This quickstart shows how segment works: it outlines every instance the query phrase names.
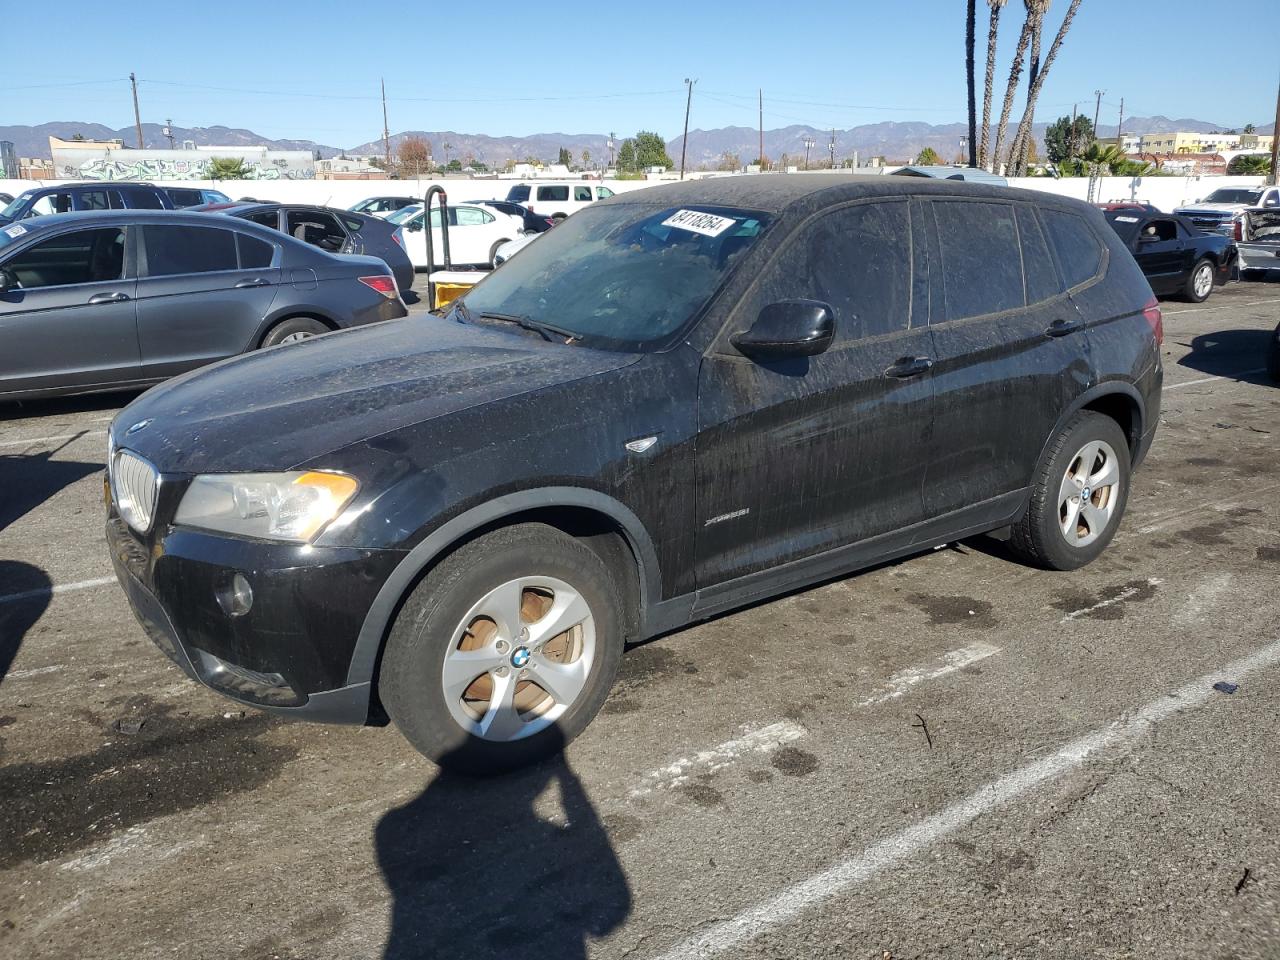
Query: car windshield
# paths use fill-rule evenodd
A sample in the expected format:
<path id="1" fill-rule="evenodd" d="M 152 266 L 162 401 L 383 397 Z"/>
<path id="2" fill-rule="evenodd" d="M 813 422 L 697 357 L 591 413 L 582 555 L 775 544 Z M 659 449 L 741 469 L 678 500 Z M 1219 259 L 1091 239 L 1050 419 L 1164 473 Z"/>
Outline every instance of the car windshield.
<path id="1" fill-rule="evenodd" d="M 19 195 L 15 198 L 0 212 L 0 216 L 11 219 L 15 219 L 30 201 L 34 193 L 29 191 Z"/>
<path id="2" fill-rule="evenodd" d="M 420 204 L 412 204 L 407 206 L 403 207 L 386 217 L 386 221 L 396 224 L 402 224 L 421 213 L 422 208 Z"/>
<path id="3" fill-rule="evenodd" d="M 1261 191 L 1237 188 L 1222 188 L 1212 192 L 1203 202 L 1243 204 L 1252 205 L 1257 204 L 1261 197 Z"/>
<path id="4" fill-rule="evenodd" d="M 768 214 L 732 208 L 707 207 L 655 209 L 651 204 L 614 204 L 588 208 L 570 217 L 466 294 L 464 301 L 471 315 L 513 317 L 565 331 L 589 344 L 610 349 L 637 350 L 655 347 L 682 329 L 699 312 L 770 223 Z"/>

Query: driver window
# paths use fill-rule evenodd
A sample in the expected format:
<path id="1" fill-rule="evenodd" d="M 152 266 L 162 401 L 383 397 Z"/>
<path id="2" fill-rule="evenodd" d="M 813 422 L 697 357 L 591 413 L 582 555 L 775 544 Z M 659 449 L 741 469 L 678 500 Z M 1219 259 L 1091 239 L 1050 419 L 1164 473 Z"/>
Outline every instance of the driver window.
<path id="1" fill-rule="evenodd" d="M 70 232 L 50 238 L 19 254 L 4 265 L 16 278 L 20 287 L 27 289 L 120 280 L 124 275 L 125 247 L 125 231 L 119 227 Z"/>
<path id="2" fill-rule="evenodd" d="M 1175 222 L 1170 220 L 1152 220 L 1143 228 L 1142 239 L 1151 242 L 1163 242 L 1177 239 L 1177 227 Z"/>
<path id="3" fill-rule="evenodd" d="M 338 252 L 346 242 L 346 233 L 332 215 L 307 211 L 289 211 L 287 215 L 287 232 L 296 238 L 330 252 Z"/>
<path id="4" fill-rule="evenodd" d="M 27 213 L 27 217 L 69 212 L 72 208 L 71 197 L 69 193 L 55 193 L 42 196 L 32 204 Z"/>

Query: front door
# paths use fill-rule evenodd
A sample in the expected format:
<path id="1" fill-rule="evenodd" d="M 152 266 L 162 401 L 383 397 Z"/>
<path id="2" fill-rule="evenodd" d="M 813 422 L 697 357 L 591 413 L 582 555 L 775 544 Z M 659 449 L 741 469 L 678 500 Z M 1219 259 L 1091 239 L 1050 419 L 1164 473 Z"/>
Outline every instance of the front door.
<path id="1" fill-rule="evenodd" d="M 913 323 L 913 276 L 923 281 L 927 269 L 920 247 L 913 249 L 907 201 L 858 202 L 817 216 L 789 239 L 741 301 L 702 364 L 699 382 L 699 434 L 697 446 L 697 580 L 698 590 L 908 527 L 923 520 L 921 489 L 932 422 L 931 334 L 925 322 Z M 825 353 L 809 358 L 760 362 L 743 357 L 730 344 L 731 335 L 748 328 L 768 303 L 795 298 L 818 300 L 832 307 L 836 323 L 835 341 Z"/>
<path id="2" fill-rule="evenodd" d="M 134 382 L 141 378 L 135 308 L 136 281 L 128 252 L 129 228 L 109 227 L 66 231 L 11 254 L 0 266 L 11 274 L 19 286 L 0 295 L 0 392 L 35 390 L 68 386 L 86 387 Z"/>
<path id="3" fill-rule="evenodd" d="M 1168 294 L 1176 292 L 1181 288 L 1183 277 L 1190 266 L 1187 262 L 1189 246 L 1180 238 L 1177 224 L 1173 219 L 1150 219 L 1141 229 L 1133 249 L 1135 258 L 1155 292 L 1159 294 Z"/>
<path id="4" fill-rule="evenodd" d="M 255 346 L 253 341 L 277 293 L 280 276 L 277 247 L 261 239 L 221 226 L 203 227 L 147 224 L 143 229 L 143 260 L 138 283 L 138 328 L 143 370 L 147 377 L 169 377 Z"/>

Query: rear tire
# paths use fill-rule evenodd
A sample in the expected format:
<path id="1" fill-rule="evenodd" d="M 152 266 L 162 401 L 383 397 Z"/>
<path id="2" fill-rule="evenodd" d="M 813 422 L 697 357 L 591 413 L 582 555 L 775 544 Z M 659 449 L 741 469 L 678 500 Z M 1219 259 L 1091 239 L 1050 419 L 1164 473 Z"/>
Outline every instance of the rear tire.
<path id="1" fill-rule="evenodd" d="M 261 347 L 265 348 L 285 343 L 297 342 L 330 332 L 330 327 L 318 319 L 311 317 L 293 317 L 278 323 L 269 330 L 262 340 Z"/>
<path id="2" fill-rule="evenodd" d="M 379 672 L 379 694 L 390 718 L 418 751 L 441 766 L 475 775 L 494 775 L 522 766 L 559 751 L 590 723 L 607 697 L 617 671 L 624 643 L 624 621 L 618 589 L 608 567 L 588 545 L 544 524 L 522 524 L 490 532 L 457 549 L 428 574 L 407 598 L 392 628 Z"/>
<path id="3" fill-rule="evenodd" d="M 1202 258 L 1194 266 L 1183 286 L 1182 297 L 1189 302 L 1198 303 L 1206 301 L 1213 292 L 1215 277 L 1215 266 L 1212 260 L 1208 258 Z"/>
<path id="4" fill-rule="evenodd" d="M 1107 547 L 1119 525 L 1126 505 L 1131 470 L 1128 440 L 1114 419 L 1095 412 L 1082 410 L 1054 437 L 1035 473 L 1030 500 L 1022 517 L 1013 525 L 1008 546 L 1027 563 L 1047 569 L 1068 571 L 1089 564 Z"/>
<path id="5" fill-rule="evenodd" d="M 1268 376 L 1274 382 L 1280 383 L 1280 326 L 1279 324 L 1271 336 L 1267 354 L 1266 365 Z"/>
<path id="6" fill-rule="evenodd" d="M 504 245 L 510 241 L 506 239 L 502 239 L 492 244 L 489 254 L 488 263 L 491 269 L 497 267 L 497 254 L 499 249 Z"/>

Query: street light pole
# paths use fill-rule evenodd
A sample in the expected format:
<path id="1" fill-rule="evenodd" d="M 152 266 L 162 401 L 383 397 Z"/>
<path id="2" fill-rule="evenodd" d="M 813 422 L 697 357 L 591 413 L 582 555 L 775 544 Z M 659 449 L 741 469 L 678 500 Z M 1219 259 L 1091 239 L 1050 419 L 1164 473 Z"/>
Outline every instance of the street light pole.
<path id="1" fill-rule="evenodd" d="M 680 167 L 680 178 L 682 181 L 684 177 L 687 146 L 688 126 L 690 117 L 692 90 L 694 84 L 698 81 L 695 79 L 685 78 L 684 82 L 687 86 L 688 92 L 682 144 Z"/>

